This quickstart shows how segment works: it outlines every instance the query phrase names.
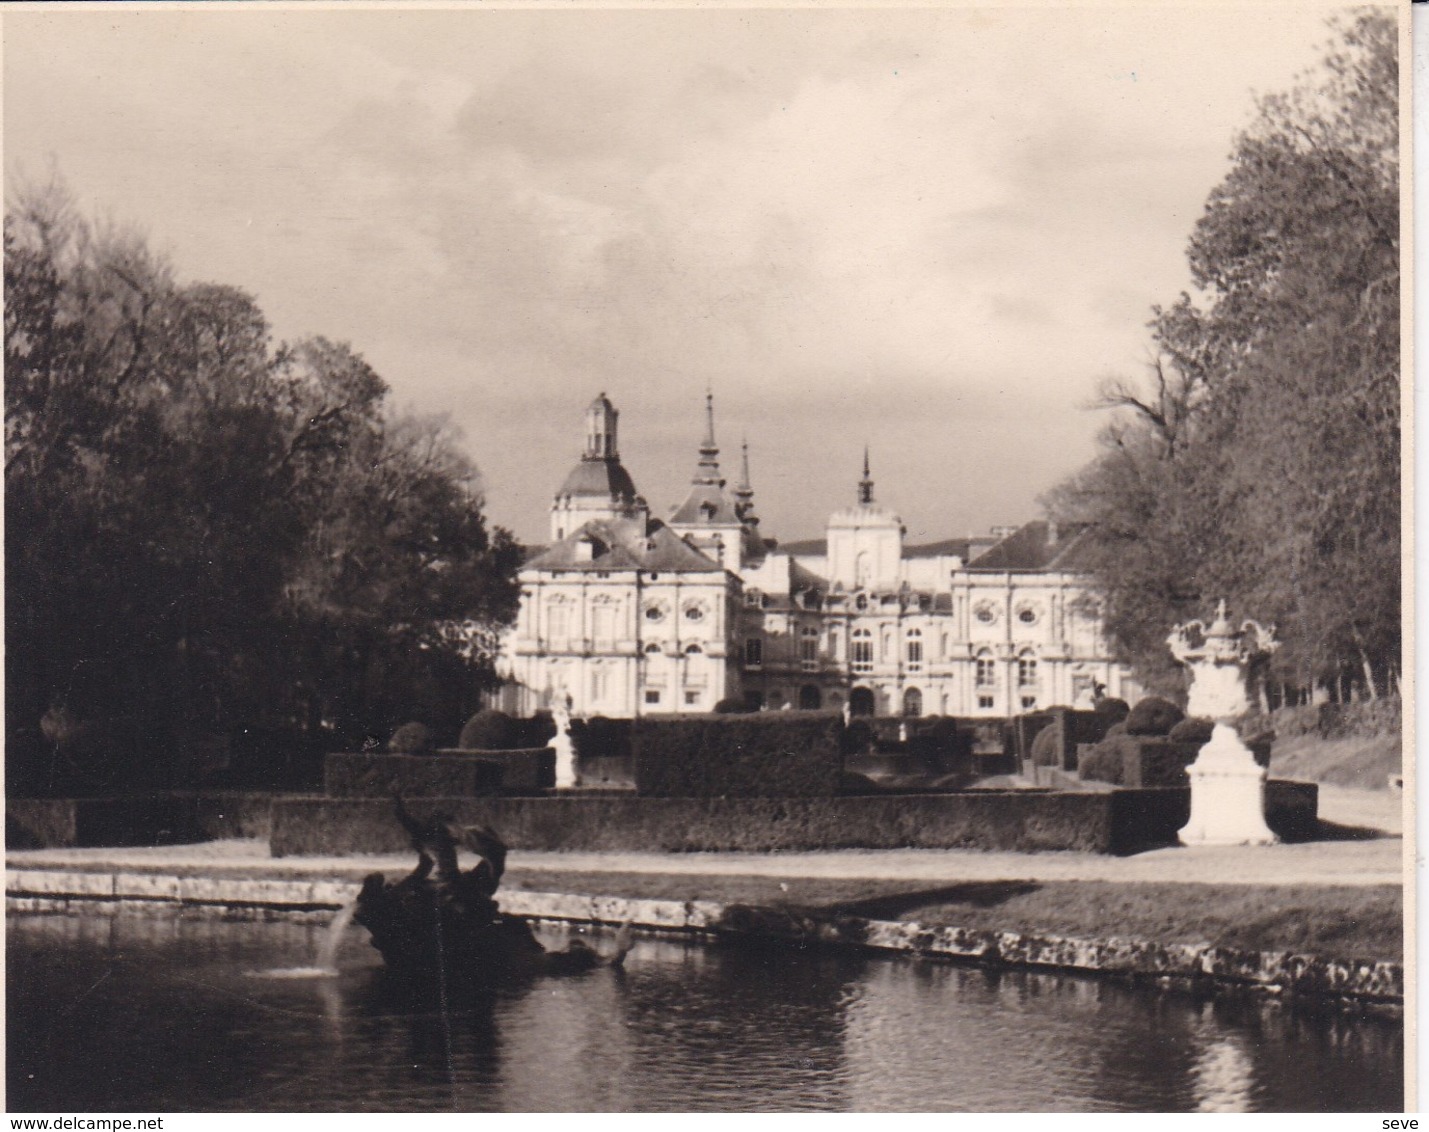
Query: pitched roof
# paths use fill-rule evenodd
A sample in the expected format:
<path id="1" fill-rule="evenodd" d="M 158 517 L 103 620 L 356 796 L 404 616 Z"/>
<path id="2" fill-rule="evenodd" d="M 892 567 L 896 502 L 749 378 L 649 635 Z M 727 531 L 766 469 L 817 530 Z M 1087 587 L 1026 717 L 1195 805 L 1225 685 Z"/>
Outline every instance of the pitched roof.
<path id="1" fill-rule="evenodd" d="M 779 543 L 775 552 L 795 556 L 818 557 L 827 555 L 827 539 L 808 539 Z"/>
<path id="2" fill-rule="evenodd" d="M 551 545 L 527 561 L 524 568 L 557 571 L 593 571 L 636 570 L 703 573 L 722 572 L 722 566 L 692 547 L 661 522 L 655 521 L 647 526 L 631 520 L 591 520 L 571 535 Z M 589 551 L 581 544 L 589 544 Z"/>
<path id="3" fill-rule="evenodd" d="M 926 558 L 955 556 L 966 560 L 968 555 L 970 540 L 965 538 L 961 539 L 954 538 L 933 543 L 905 547 L 903 552 L 904 558 Z"/>
<path id="4" fill-rule="evenodd" d="M 676 510 L 668 521 L 672 524 L 684 526 L 742 526 L 741 521 L 735 509 L 734 503 L 719 484 L 697 482 L 693 485 L 686 499 Z"/>
<path id="5" fill-rule="evenodd" d="M 1069 570 L 1079 569 L 1073 563 L 1085 554 L 1084 548 L 1079 554 L 1078 548 L 1084 541 L 1085 527 L 1051 524 L 1041 519 L 1025 524 L 967 564 L 970 570 L 1024 571 Z"/>

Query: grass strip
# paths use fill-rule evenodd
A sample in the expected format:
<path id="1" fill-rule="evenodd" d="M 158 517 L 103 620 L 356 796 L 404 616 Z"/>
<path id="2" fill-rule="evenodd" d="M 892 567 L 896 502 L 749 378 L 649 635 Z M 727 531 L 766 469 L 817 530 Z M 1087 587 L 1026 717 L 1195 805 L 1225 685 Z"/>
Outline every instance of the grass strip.
<path id="1" fill-rule="evenodd" d="M 631 873 L 593 873 L 512 869 L 503 880 L 504 888 L 681 901 L 696 899 L 767 906 L 819 916 L 847 916 L 1090 939 L 1125 938 L 1150 942 L 1206 944 L 1250 950 L 1285 951 L 1345 960 L 1403 962 L 1403 906 L 1401 889 L 1393 886 L 1315 886 L 1077 881 L 979 881 L 931 886 L 923 882 L 748 876 L 698 876 Z"/>

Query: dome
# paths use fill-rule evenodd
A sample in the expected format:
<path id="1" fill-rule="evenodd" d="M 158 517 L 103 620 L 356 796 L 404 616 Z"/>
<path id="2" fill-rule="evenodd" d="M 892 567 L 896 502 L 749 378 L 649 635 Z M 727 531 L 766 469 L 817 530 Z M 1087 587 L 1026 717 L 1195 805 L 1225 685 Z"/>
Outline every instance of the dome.
<path id="1" fill-rule="evenodd" d="M 617 498 L 627 502 L 633 502 L 637 494 L 633 481 L 618 459 L 609 458 L 605 459 L 583 459 L 573 468 L 556 494 L 560 497 L 568 496 L 589 497 L 604 499 Z"/>

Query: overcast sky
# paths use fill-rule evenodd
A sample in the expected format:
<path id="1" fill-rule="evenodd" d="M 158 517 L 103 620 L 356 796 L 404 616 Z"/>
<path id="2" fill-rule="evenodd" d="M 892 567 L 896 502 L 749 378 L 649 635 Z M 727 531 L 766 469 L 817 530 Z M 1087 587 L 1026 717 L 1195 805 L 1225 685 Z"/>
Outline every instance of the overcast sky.
<path id="1" fill-rule="evenodd" d="M 1183 246 L 1259 94 L 1283 89 L 1321 54 L 1327 9 L 1299 4 L 1037 9 L 797 10 L 129 11 L 111 8 L 4 14 L 4 142 L 7 177 L 56 165 L 86 208 L 140 226 L 187 279 L 231 283 L 254 293 L 281 339 L 316 333 L 350 342 L 389 381 L 397 404 L 451 413 L 483 475 L 490 516 L 529 541 L 545 540 L 550 497 L 581 450 L 583 407 L 601 390 L 619 407 L 624 461 L 658 516 L 680 501 L 695 465 L 705 386 L 714 389 L 725 473 L 737 479 L 739 439 L 747 435 L 763 530 L 784 540 L 819 535 L 828 512 L 853 501 L 864 444 L 870 445 L 878 500 L 901 513 L 915 541 L 1037 518 L 1036 498 L 1091 456 L 1099 417 L 1082 410 L 1103 374 L 1137 375 L 1146 361 L 1149 310 L 1188 287 Z"/>

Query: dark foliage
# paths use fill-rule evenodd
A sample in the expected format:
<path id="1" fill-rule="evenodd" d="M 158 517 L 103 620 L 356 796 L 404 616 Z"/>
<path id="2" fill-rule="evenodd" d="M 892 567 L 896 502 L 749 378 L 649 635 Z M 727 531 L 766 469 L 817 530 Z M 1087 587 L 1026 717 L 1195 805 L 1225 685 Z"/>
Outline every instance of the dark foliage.
<path id="1" fill-rule="evenodd" d="M 1153 311 L 1154 356 L 1147 382 L 1111 381 L 1099 405 L 1116 411 L 1096 460 L 1046 499 L 1056 519 L 1087 524 L 1097 606 L 1114 648 L 1148 687 L 1172 696 L 1184 690 L 1185 678 L 1164 644 L 1172 624 L 1207 617 L 1222 598 L 1236 615 L 1276 624 L 1282 645 L 1259 674 L 1266 699 L 1306 699 L 1314 686 L 1335 698 L 1378 697 L 1395 688 L 1401 669 L 1401 452 L 1398 29 L 1393 10 L 1364 8 L 1338 20 L 1323 64 L 1290 93 L 1263 97 L 1251 126 L 1236 140 L 1227 177 L 1213 190 L 1189 240 L 1187 258 L 1195 291 Z"/>
<path id="2" fill-rule="evenodd" d="M 1165 737 L 1175 725 L 1184 719 L 1184 712 L 1168 700 L 1154 696 L 1145 698 L 1138 702 L 1125 719 L 1125 731 L 1127 735 Z"/>
<path id="3" fill-rule="evenodd" d="M 578 759 L 629 759 L 632 755 L 632 720 L 614 720 L 601 716 L 593 716 L 586 720 L 572 719 L 570 729 L 574 751 Z"/>
<path id="4" fill-rule="evenodd" d="M 1214 727 L 1213 720 L 1196 717 L 1187 717 L 1174 725 L 1168 733 L 1167 737 L 1174 742 L 1203 744 L 1209 741 Z"/>
<path id="5" fill-rule="evenodd" d="M 517 745 L 517 724 L 508 714 L 494 709 L 484 709 L 471 717 L 462 728 L 457 744 L 458 748 L 465 750 L 500 750 Z"/>
<path id="6" fill-rule="evenodd" d="M 6 555 L 6 720 L 12 785 L 27 780 L 44 789 L 187 783 L 207 765 L 215 742 L 254 733 L 291 733 L 313 748 L 360 743 L 418 714 L 449 734 L 471 710 L 483 682 L 491 683 L 494 632 L 515 613 L 520 550 L 505 531 L 486 528 L 475 473 L 447 424 L 390 412 L 383 381 L 351 348 L 319 338 L 274 346 L 257 302 L 232 286 L 181 283 L 140 238 L 85 224 L 60 185 L 15 191 L 5 217 L 6 534 L 23 552 Z M 84 744 L 59 735 L 105 728 L 115 719 L 132 720 L 151 742 L 149 763 L 134 768 L 122 743 Z"/>
<path id="7" fill-rule="evenodd" d="M 714 715 L 637 720 L 631 732 L 638 793 L 658 797 L 831 797 L 837 792 L 843 760 L 839 740 L 843 720 L 837 715 L 819 712 L 782 711 L 733 717 Z"/>
<path id="8" fill-rule="evenodd" d="M 395 754 L 423 754 L 431 752 L 433 748 L 433 738 L 430 730 L 425 724 L 418 722 L 409 722 L 398 728 L 389 739 L 387 746 L 388 751 Z"/>

